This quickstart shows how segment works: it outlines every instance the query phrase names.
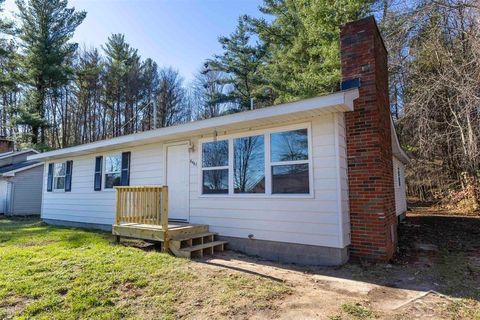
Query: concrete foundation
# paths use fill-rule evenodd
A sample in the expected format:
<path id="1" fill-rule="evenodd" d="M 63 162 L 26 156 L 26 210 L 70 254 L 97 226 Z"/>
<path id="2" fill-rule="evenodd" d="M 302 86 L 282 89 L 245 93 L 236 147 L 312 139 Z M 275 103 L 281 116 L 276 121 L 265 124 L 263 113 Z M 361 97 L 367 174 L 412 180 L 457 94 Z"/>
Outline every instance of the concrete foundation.
<path id="1" fill-rule="evenodd" d="M 333 266 L 341 265 L 347 262 L 349 258 L 348 248 L 337 248 L 318 246 L 272 241 L 220 236 L 219 234 L 218 239 L 228 241 L 227 248 L 233 250 L 268 260 L 285 263 L 292 263 L 300 265 L 310 265 Z M 112 225 L 77 222 L 61 220 L 47 219 L 43 219 L 44 222 L 51 225 L 72 227 L 90 229 L 96 229 L 111 232 Z"/>
<path id="2" fill-rule="evenodd" d="M 49 219 L 43 219 L 44 222 L 51 225 L 60 226 L 74 227 L 78 228 L 91 229 L 96 229 L 111 232 L 112 228 L 112 225 L 102 224 L 86 223 L 61 220 Z"/>
<path id="3" fill-rule="evenodd" d="M 273 261 L 287 263 L 292 263 L 300 265 L 313 265 L 332 266 L 341 265 L 347 262 L 349 258 L 348 248 L 336 248 L 280 242 L 263 240 L 239 238 L 233 237 L 218 236 L 218 239 L 228 241 L 227 248 L 233 250 Z"/>

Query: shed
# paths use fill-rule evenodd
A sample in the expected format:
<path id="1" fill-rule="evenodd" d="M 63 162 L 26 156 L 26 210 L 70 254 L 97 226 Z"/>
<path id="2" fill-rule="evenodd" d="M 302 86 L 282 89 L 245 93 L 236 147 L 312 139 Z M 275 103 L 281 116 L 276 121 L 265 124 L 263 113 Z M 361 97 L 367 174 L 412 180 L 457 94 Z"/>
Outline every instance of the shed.
<path id="1" fill-rule="evenodd" d="M 38 153 L 36 150 L 29 149 L 21 151 L 9 151 L 0 153 L 0 214 L 11 215 L 39 215 L 41 211 L 42 188 L 43 172 L 43 163 L 36 161 L 26 161 L 27 157 Z"/>

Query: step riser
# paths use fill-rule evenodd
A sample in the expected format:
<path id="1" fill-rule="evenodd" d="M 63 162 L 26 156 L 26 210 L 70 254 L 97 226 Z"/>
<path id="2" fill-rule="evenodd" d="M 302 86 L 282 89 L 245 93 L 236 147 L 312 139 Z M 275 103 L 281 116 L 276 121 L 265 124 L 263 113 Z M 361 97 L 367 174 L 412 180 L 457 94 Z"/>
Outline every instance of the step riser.
<path id="1" fill-rule="evenodd" d="M 212 234 L 200 234 L 197 236 L 193 235 L 193 237 L 189 239 L 184 239 L 184 237 L 180 240 L 170 240 L 170 250 L 174 255 L 178 257 L 189 258 L 200 258 L 204 256 L 213 255 L 217 252 L 223 252 L 225 248 L 226 241 L 216 241 L 215 234 L 211 233 Z M 195 249 L 196 245 L 200 248 Z"/>
<path id="2" fill-rule="evenodd" d="M 191 254 L 187 257 L 190 258 L 201 258 L 205 256 L 213 256 L 215 253 L 222 252 L 225 250 L 224 244 L 220 244 L 222 245 L 219 245 L 190 252 L 187 253 L 188 252 L 182 251 L 185 252 L 187 256 L 188 254 L 189 253 Z"/>

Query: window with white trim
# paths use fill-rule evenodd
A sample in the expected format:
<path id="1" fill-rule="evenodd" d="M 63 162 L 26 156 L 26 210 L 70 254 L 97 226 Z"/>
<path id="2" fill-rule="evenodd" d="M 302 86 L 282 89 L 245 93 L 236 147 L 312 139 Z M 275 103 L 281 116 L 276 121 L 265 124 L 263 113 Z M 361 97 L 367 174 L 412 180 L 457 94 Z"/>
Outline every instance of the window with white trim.
<path id="1" fill-rule="evenodd" d="M 290 126 L 294 130 L 268 130 L 247 136 L 237 135 L 217 141 L 208 141 L 201 143 L 201 193 L 205 195 L 218 194 L 239 195 L 243 194 L 262 195 L 310 195 L 312 187 L 311 164 L 309 126 Z"/>
<path id="2" fill-rule="evenodd" d="M 202 194 L 228 194 L 229 190 L 229 151 L 228 140 L 222 140 L 218 141 L 214 141 L 205 143 L 202 144 Z"/>
<path id="3" fill-rule="evenodd" d="M 309 173 L 308 134 L 307 129 L 300 129 L 291 131 L 279 132 L 270 134 L 270 140 L 271 160 L 270 164 L 271 168 L 272 194 L 307 194 L 310 192 Z"/>
<path id="4" fill-rule="evenodd" d="M 66 162 L 61 162 L 63 163 L 56 163 L 54 164 L 53 177 L 53 189 L 56 190 L 64 190 L 65 188 L 66 167 Z"/>
<path id="5" fill-rule="evenodd" d="M 265 193 L 265 151 L 264 136 L 261 135 L 237 138 L 233 140 L 234 154 L 234 193 Z"/>
<path id="6" fill-rule="evenodd" d="M 122 159 L 121 154 L 116 154 L 114 155 L 110 155 L 105 157 L 105 171 L 104 175 L 105 179 L 104 189 L 111 189 L 115 186 L 121 186 L 121 167 Z"/>

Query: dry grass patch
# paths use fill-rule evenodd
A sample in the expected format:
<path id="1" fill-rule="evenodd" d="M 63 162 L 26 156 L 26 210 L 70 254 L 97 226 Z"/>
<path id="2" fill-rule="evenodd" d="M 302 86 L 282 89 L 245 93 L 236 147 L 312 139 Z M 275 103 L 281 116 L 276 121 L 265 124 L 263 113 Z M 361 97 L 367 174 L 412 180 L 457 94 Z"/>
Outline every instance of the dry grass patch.
<path id="1" fill-rule="evenodd" d="M 287 285 L 257 276 L 243 274 L 228 270 L 209 270 L 200 264 L 154 251 L 147 251 L 132 247 L 114 244 L 111 234 L 71 228 L 62 228 L 45 225 L 34 219 L 0 219 L 0 226 L 0 300 L 0 318 L 57 319 L 123 319 L 127 318 L 150 319 L 173 319 L 185 317 L 210 315 L 214 317 L 243 315 L 250 310 L 269 308 L 271 300 L 279 299 L 291 290 Z"/>

